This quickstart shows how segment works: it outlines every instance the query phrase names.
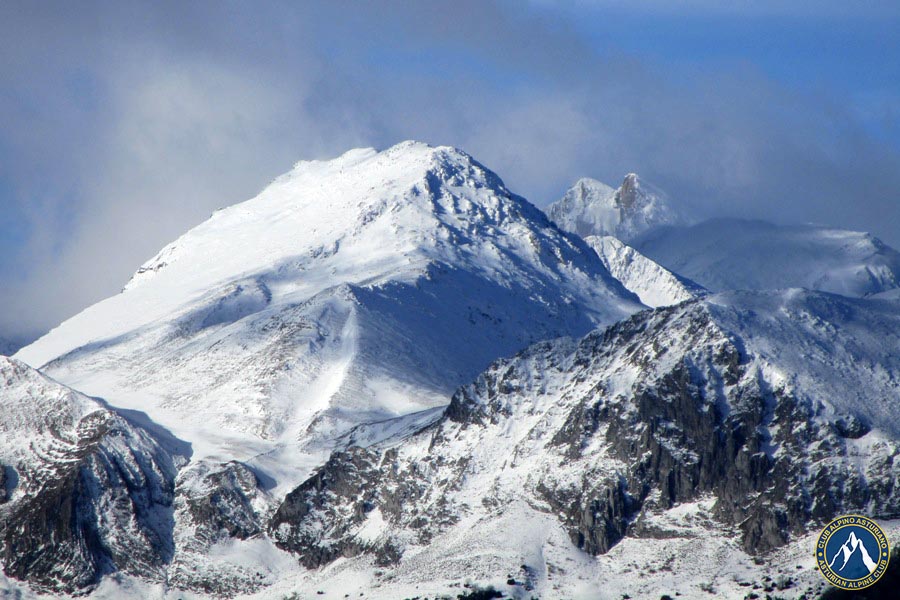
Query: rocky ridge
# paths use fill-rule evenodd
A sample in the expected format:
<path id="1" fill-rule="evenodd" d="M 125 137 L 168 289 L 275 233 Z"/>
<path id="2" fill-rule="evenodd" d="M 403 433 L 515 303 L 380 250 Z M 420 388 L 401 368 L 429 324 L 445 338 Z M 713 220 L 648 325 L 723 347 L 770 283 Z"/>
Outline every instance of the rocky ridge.
<path id="1" fill-rule="evenodd" d="M 766 555 L 839 513 L 858 511 L 885 519 L 899 516 L 896 422 L 882 413 L 852 410 L 852 403 L 836 403 L 780 369 L 778 358 L 765 348 L 770 339 L 746 338 L 736 325 L 767 307 L 762 319 L 773 319 L 790 331 L 797 316 L 814 312 L 821 319 L 807 339 L 822 339 L 831 327 L 845 327 L 855 318 L 877 322 L 895 319 L 885 307 L 853 303 L 834 295 L 717 296 L 639 314 L 576 342 L 543 342 L 508 360 L 498 361 L 472 384 L 459 389 L 442 419 L 403 443 L 384 447 L 354 448 L 335 454 L 312 478 L 288 495 L 268 527 L 277 544 L 313 568 L 341 558 L 372 554 L 379 564 L 398 564 L 459 526 L 486 527 L 520 502 L 554 517 L 573 545 L 592 555 L 606 554 L 626 537 L 685 536 L 658 528 L 659 517 L 688 504 L 711 498 L 712 535 L 735 538 L 749 554 Z M 849 333 L 838 341 L 877 353 L 877 343 Z M 874 404 L 879 393 L 897 394 L 896 381 L 868 387 Z M 868 358 L 844 366 L 839 375 L 857 379 Z M 817 372 L 817 356 L 807 356 L 805 373 Z M 879 366 L 895 370 L 896 356 Z"/>
<path id="2" fill-rule="evenodd" d="M 706 292 L 703 287 L 665 268 L 614 237 L 610 236 L 588 236 L 585 240 L 591 248 L 595 250 L 610 273 L 630 291 L 636 294 L 645 305 L 653 307 L 668 306 L 701 296 Z"/>
<path id="3" fill-rule="evenodd" d="M 164 580 L 166 567 L 174 552 L 172 534 L 176 471 L 187 458 L 171 455 L 152 435 L 96 402 L 49 379 L 18 361 L 0 357 L 0 458 L 4 493 L 0 501 L 0 555 L 6 575 L 26 581 L 43 592 L 70 593 L 95 586 L 105 574 L 120 572 L 158 581 Z"/>

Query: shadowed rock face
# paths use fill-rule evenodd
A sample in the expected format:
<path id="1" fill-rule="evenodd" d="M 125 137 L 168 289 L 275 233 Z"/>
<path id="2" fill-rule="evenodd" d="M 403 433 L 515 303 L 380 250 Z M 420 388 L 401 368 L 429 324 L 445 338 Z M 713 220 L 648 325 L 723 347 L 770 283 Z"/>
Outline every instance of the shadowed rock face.
<path id="1" fill-rule="evenodd" d="M 164 580 L 165 565 L 172 559 L 172 506 L 175 469 L 171 459 L 144 433 L 135 429 L 114 414 L 102 410 L 90 414 L 78 423 L 78 438 L 74 446 L 61 450 L 44 464 L 38 481 L 25 482 L 34 491 L 9 501 L 0 514 L 0 555 L 6 575 L 28 582 L 41 591 L 73 593 L 95 585 L 104 574 L 119 571 L 157 581 Z"/>
<path id="2" fill-rule="evenodd" d="M 8 488 L 10 485 L 9 477 L 7 473 L 8 468 L 0 462 L 0 504 L 5 504 L 8 500 L 10 491 Z"/>
<path id="3" fill-rule="evenodd" d="M 88 397 L 71 390 L 13 359 L 0 358 L 0 535 L 0 562 L 6 576 L 26 582 L 35 590 L 53 595 L 89 593 L 106 574 L 123 573 L 148 581 L 225 597 L 250 591 L 267 583 L 259 572 L 236 563 L 211 564 L 207 557 L 214 543 L 244 540 L 263 535 L 264 513 L 271 513 L 272 502 L 252 471 L 239 462 L 215 463 L 200 461 L 186 466 L 186 458 L 175 452 L 172 438 L 159 438 Z"/>
<path id="4" fill-rule="evenodd" d="M 203 479 L 207 489 L 202 493 L 184 492 L 186 509 L 192 521 L 196 522 L 202 530 L 201 537 L 209 542 L 215 540 L 220 532 L 225 537 L 247 539 L 262 532 L 251 501 L 259 493 L 259 484 L 254 474 L 239 463 L 233 461 L 224 465 L 220 469 L 208 474 Z"/>
<path id="5" fill-rule="evenodd" d="M 165 570 L 173 555 L 173 503 L 176 470 L 182 459 L 169 454 L 147 431 L 130 423 L 98 402 L 64 386 L 16 360 L 0 356 L 0 538 L 0 563 L 6 575 L 29 583 L 33 589 L 51 594 L 88 592 L 104 575 L 116 571 L 158 582 L 165 580 Z"/>
<path id="6" fill-rule="evenodd" d="M 573 351 L 564 342 L 539 344 L 510 360 L 497 362 L 474 383 L 457 391 L 442 420 L 393 450 L 355 449 L 334 455 L 326 466 L 289 496 L 270 525 L 281 546 L 297 554 L 305 565 L 321 565 L 338 557 L 378 551 L 358 535 L 359 528 L 377 508 L 388 525 L 382 541 L 413 534 L 426 539 L 452 526 L 460 514 L 502 508 L 505 498 L 521 498 L 556 515 L 574 545 L 591 554 L 604 554 L 625 536 L 657 537 L 651 517 L 683 503 L 714 497 L 713 515 L 722 531 L 735 531 L 749 554 L 764 554 L 840 512 L 860 511 L 880 517 L 900 512 L 900 497 L 895 492 L 900 476 L 894 461 L 899 451 L 894 441 L 877 441 L 860 463 L 850 453 L 851 440 L 867 435 L 867 427 L 850 414 L 823 418 L 823 405 L 816 398 L 802 398 L 767 375 L 762 359 L 746 349 L 743 338 L 724 330 L 702 301 L 647 312 L 581 339 Z M 521 441 L 480 454 L 480 447 L 508 437 L 516 422 L 529 424 Z M 519 463 L 528 465 L 521 480 L 507 474 Z M 616 379 L 629 370 L 635 374 L 625 387 Z M 399 559 L 403 544 L 393 544 Z"/>

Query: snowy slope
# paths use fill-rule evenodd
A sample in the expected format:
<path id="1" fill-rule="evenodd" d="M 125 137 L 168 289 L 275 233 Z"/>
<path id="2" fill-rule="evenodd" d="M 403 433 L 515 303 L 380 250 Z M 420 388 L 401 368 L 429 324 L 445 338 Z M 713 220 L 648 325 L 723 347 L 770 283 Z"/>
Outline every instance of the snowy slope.
<path id="1" fill-rule="evenodd" d="M 686 218 L 675 210 L 666 194 L 632 173 L 626 176 L 621 186 L 615 190 L 601 182 L 588 178 L 580 179 L 567 191 L 563 198 L 550 205 L 546 211 L 550 219 L 563 229 L 585 237 L 593 235 L 600 236 L 613 236 L 626 242 L 646 231 L 659 226 L 681 224 Z"/>
<path id="2" fill-rule="evenodd" d="M 220 211 L 164 249 L 140 269 L 120 294 L 93 306 L 18 353 L 17 357 L 82 391 L 105 398 L 115 406 L 140 411 L 193 446 L 196 459 L 243 460 L 274 479 L 282 490 L 324 459 L 334 439 L 358 424 L 426 411 L 446 403 L 451 392 L 498 356 L 507 355 L 538 339 L 582 334 L 599 324 L 612 322 L 643 307 L 608 272 L 584 242 L 559 232 L 534 206 L 509 192 L 497 176 L 459 150 L 407 142 L 382 152 L 357 149 L 331 161 L 302 162 L 251 200 Z"/>
<path id="3" fill-rule="evenodd" d="M 666 269 L 613 236 L 588 236 L 585 240 L 590 247 L 595 250 L 610 273 L 630 291 L 636 294 L 645 305 L 655 307 L 673 305 L 697 297 L 705 292 L 701 286 Z"/>
<path id="4" fill-rule="evenodd" d="M 900 253 L 869 234 L 810 225 L 794 226 L 779 226 L 764 222 L 733 219 L 715 219 L 689 227 L 661 228 L 647 233 L 632 242 L 634 247 L 643 254 L 667 268 L 712 290 L 745 289 L 779 289 L 797 287 L 821 290 L 851 296 L 865 296 L 898 287 L 900 283 Z"/>
<path id="5" fill-rule="evenodd" d="M 294 588 L 387 598 L 452 592 L 461 580 L 493 585 L 516 597 L 579 598 L 659 597 L 677 591 L 685 597 L 743 597 L 752 585 L 784 588 L 778 594 L 789 598 L 823 589 L 824 582 L 814 568 L 811 540 L 818 526 L 838 514 L 857 511 L 887 520 L 900 511 L 900 498 L 893 491 L 900 482 L 900 424 L 895 405 L 900 392 L 900 317 L 893 302 L 851 299 L 828 294 L 791 290 L 777 293 L 727 293 L 642 313 L 578 341 L 543 342 L 508 360 L 498 361 L 472 384 L 459 389 L 442 420 L 406 440 L 336 453 L 316 475 L 288 495 L 270 523 L 271 536 L 310 570 Z"/>

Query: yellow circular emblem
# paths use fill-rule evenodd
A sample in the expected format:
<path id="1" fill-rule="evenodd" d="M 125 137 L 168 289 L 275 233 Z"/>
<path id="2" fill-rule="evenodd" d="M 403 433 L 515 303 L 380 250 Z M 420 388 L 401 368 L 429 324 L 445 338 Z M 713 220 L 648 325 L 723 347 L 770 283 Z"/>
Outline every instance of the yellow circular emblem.
<path id="1" fill-rule="evenodd" d="M 877 523 L 868 517 L 857 515 L 846 515 L 834 519 L 823 529 L 816 543 L 816 559 L 819 571 L 834 587 L 847 590 L 859 590 L 875 584 L 886 571 L 890 557 L 890 544 L 885 533 Z"/>

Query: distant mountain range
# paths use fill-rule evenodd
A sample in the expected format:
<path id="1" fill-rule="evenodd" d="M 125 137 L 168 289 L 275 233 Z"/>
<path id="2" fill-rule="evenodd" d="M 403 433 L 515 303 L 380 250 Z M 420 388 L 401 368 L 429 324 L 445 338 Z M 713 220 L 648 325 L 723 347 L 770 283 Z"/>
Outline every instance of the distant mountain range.
<path id="1" fill-rule="evenodd" d="M 664 192 L 630 173 L 617 191 L 592 179 L 581 179 L 572 186 L 561 199 L 549 205 L 548 214 L 561 228 L 587 238 L 593 236 L 617 239 L 668 270 L 711 291 L 742 289 L 765 290 L 800 287 L 859 297 L 874 295 L 900 287 L 900 253 L 870 234 L 815 225 L 779 225 L 757 220 L 735 219 L 714 219 L 698 223 Z"/>
<path id="2" fill-rule="evenodd" d="M 669 227 L 647 232 L 632 243 L 640 252 L 650 258 L 711 290 L 744 289 L 764 290 L 800 287 L 859 297 L 874 295 L 900 287 L 900 253 L 870 234 L 812 225 L 786 226 L 757 221 L 730 219 L 717 219 L 682 228 Z"/>

